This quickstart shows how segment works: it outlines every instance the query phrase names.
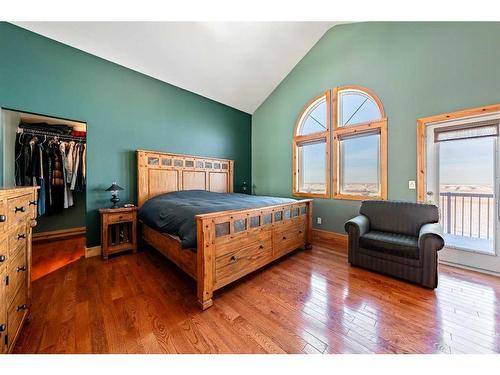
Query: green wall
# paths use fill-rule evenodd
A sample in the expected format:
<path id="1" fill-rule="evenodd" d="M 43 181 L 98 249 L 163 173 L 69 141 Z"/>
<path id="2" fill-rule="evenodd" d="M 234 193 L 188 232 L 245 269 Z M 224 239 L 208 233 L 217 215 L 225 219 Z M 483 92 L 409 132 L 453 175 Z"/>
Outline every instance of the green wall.
<path id="1" fill-rule="evenodd" d="M 87 158 L 88 172 L 86 203 L 87 245 L 92 246 L 99 244 L 99 221 L 97 209 L 109 204 L 109 193 L 103 192 L 114 180 L 126 189 L 121 196 L 123 202 L 136 202 L 136 169 L 135 150 L 139 148 L 235 159 L 235 191 L 243 181 L 251 182 L 251 116 L 245 113 L 157 80 L 9 24 L 1 22 L 0 27 L 0 107 L 20 110 L 87 122 L 88 138 Z"/>
<path id="2" fill-rule="evenodd" d="M 416 200 L 416 190 L 408 190 L 408 180 L 416 180 L 416 118 L 485 105 L 500 103 L 500 23 L 359 23 L 336 26 L 328 31 L 303 59 L 296 66 L 252 116 L 252 181 L 255 185 L 257 194 L 288 196 L 292 195 L 292 133 L 297 117 L 304 106 L 309 100 L 327 89 L 352 83 L 373 89 L 383 102 L 388 119 L 388 199 Z M 359 207 L 359 202 L 327 199 L 316 199 L 314 203 L 314 217 L 321 216 L 323 225 L 314 224 L 316 228 L 343 233 L 343 223 L 356 214 Z"/>

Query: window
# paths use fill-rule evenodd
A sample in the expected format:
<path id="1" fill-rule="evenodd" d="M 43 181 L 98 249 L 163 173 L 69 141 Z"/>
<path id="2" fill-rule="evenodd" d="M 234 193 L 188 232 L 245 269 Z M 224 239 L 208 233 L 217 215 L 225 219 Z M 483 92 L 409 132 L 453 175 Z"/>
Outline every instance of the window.
<path id="1" fill-rule="evenodd" d="M 328 197 L 330 193 L 329 185 L 330 175 L 330 160 L 329 156 L 330 142 L 330 93 L 326 92 L 313 100 L 307 105 L 299 117 L 295 130 L 294 137 L 293 153 L 294 165 L 294 174 L 293 189 L 294 195 L 301 196 Z"/>
<path id="2" fill-rule="evenodd" d="M 387 199 L 387 121 L 383 107 L 378 97 L 369 90 L 358 86 L 345 86 L 333 89 L 333 100 L 330 100 L 330 93 L 326 92 L 309 103 L 300 115 L 295 129 L 293 151 L 294 149 L 294 195 L 301 196 L 359 200 L 376 198 Z M 333 113 L 330 127 L 330 107 Z"/>
<path id="3" fill-rule="evenodd" d="M 380 145 L 380 134 L 377 133 L 373 134 L 362 134 L 358 136 L 347 136 L 339 140 L 339 161 L 340 167 L 339 190 L 340 194 L 347 195 L 380 196 L 380 165 L 379 161 Z"/>

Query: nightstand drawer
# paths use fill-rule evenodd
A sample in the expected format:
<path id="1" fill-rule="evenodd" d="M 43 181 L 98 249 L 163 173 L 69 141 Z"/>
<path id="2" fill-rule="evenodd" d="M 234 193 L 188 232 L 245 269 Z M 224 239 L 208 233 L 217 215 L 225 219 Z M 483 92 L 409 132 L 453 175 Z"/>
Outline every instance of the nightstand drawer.
<path id="1" fill-rule="evenodd" d="M 112 224 L 115 223 L 127 222 L 134 221 L 135 219 L 135 214 L 133 213 L 117 213 L 115 214 L 110 214 L 108 218 L 108 223 Z"/>

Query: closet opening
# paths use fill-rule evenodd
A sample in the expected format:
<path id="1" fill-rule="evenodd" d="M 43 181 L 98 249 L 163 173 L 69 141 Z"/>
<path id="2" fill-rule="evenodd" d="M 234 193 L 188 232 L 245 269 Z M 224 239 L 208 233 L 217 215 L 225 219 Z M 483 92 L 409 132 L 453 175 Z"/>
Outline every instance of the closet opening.
<path id="1" fill-rule="evenodd" d="M 11 109 L 2 108 L 0 127 L 0 181 L 4 187 L 23 186 L 40 186 L 37 203 L 37 225 L 33 229 L 32 270 L 32 279 L 36 280 L 84 256 L 86 243 L 86 179 L 87 175 L 86 154 L 86 144 L 87 126 L 85 122 L 66 119 Z"/>

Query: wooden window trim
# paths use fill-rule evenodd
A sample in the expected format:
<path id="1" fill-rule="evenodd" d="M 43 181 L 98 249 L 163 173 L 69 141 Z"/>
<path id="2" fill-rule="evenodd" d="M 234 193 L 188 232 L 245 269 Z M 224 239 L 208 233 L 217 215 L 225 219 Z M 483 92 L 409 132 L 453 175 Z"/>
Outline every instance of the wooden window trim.
<path id="1" fill-rule="evenodd" d="M 355 85 L 348 85 L 346 86 L 336 87 L 333 91 L 333 99 L 332 103 L 333 111 L 332 121 L 333 125 L 332 135 L 333 141 L 333 156 L 335 160 L 333 164 L 332 181 L 332 198 L 346 200 L 362 200 L 387 199 L 387 170 L 388 166 L 387 149 L 387 120 L 383 106 L 381 101 L 373 91 L 364 87 Z M 374 132 L 376 131 L 380 134 L 380 173 L 379 177 L 380 183 L 380 195 L 375 196 L 344 194 L 341 193 L 339 187 L 339 175 L 340 171 L 339 164 L 340 159 L 339 156 L 340 147 L 339 149 L 340 138 L 348 136 Z M 338 123 L 338 114 L 339 94 L 344 91 L 348 91 L 353 90 L 362 92 L 372 98 L 378 106 L 381 116 L 380 120 L 361 123 L 345 127 L 340 127 Z"/>
<path id="2" fill-rule="evenodd" d="M 293 195 L 298 197 L 317 198 L 328 198 L 350 200 L 387 199 L 387 171 L 388 167 L 387 144 L 387 120 L 384 108 L 380 99 L 372 90 L 358 85 L 347 85 L 333 88 L 332 92 L 329 90 L 317 96 L 308 102 L 299 115 L 294 128 L 292 147 L 293 171 L 292 175 L 293 181 Z M 362 134 L 375 131 L 380 134 L 380 195 L 376 196 L 354 195 L 340 193 L 338 184 L 339 180 L 339 146 L 340 138 L 344 136 Z M 326 145 L 326 192 L 322 194 L 305 193 L 298 190 L 298 148 L 301 144 L 316 141 L 324 141 Z M 353 90 L 362 92 L 371 97 L 378 106 L 381 116 L 379 120 L 361 123 L 345 127 L 338 126 L 338 108 L 339 92 Z M 305 114 L 314 103 L 324 96 L 327 104 L 327 127 L 326 131 L 305 135 L 298 135 L 299 129 Z M 331 163 L 333 158 L 335 162 Z"/>
<path id="3" fill-rule="evenodd" d="M 416 170 L 417 174 L 417 202 L 425 202 L 425 196 L 426 190 L 425 185 L 426 165 L 425 161 L 426 155 L 426 150 L 425 133 L 426 127 L 430 124 L 445 121 L 477 116 L 491 113 L 500 112 L 500 104 L 488 105 L 490 106 L 477 107 L 459 111 L 441 114 L 417 119 L 416 139 L 417 145 L 417 166 Z"/>
<path id="4" fill-rule="evenodd" d="M 331 144 L 331 138 L 330 134 L 331 128 L 331 94 L 329 89 L 314 98 L 308 102 L 299 115 L 294 128 L 292 149 L 293 169 L 292 173 L 293 183 L 293 195 L 298 197 L 317 198 L 329 198 L 331 193 L 330 174 L 330 164 L 331 156 L 330 152 Z M 298 148 L 301 144 L 316 141 L 324 141 L 326 144 L 326 192 L 321 194 L 313 193 L 308 193 L 299 191 L 298 180 L 299 176 L 298 169 Z M 327 119 L 326 124 L 327 129 L 325 131 L 306 135 L 298 135 L 300 125 L 301 125 L 304 115 L 317 100 L 324 97 L 325 97 L 326 105 L 326 115 Z"/>

